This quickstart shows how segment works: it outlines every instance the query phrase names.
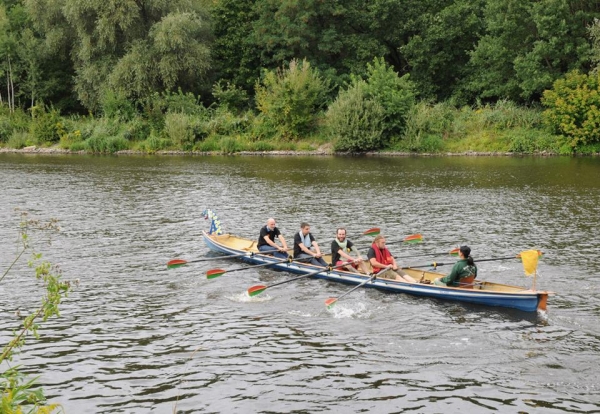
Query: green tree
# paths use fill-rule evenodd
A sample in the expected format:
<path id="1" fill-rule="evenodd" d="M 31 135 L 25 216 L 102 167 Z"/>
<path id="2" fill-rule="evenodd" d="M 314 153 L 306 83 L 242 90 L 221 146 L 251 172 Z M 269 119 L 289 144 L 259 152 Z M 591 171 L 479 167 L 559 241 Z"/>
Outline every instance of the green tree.
<path id="1" fill-rule="evenodd" d="M 238 86 L 251 93 L 255 83 L 260 76 L 260 70 L 262 66 L 260 49 L 254 40 L 253 31 L 253 26 L 258 17 L 254 9 L 255 0 L 246 1 L 232 0 L 220 0 L 214 2 L 210 10 L 213 23 L 213 33 L 215 38 L 211 52 L 214 65 L 215 78 Z"/>
<path id="2" fill-rule="evenodd" d="M 566 0 L 542 0 L 535 2 L 523 2 L 515 0 L 488 0 L 485 12 L 485 33 L 470 56 L 471 73 L 465 87 L 479 97 L 485 99 L 499 99 L 504 98 L 516 101 L 525 102 L 539 99 L 543 91 L 551 86 L 552 82 L 570 70 L 583 69 L 589 64 L 589 44 L 586 38 L 586 27 L 600 11 L 598 2 L 570 2 Z"/>
<path id="3" fill-rule="evenodd" d="M 596 18 L 590 26 L 589 29 L 589 34 L 592 44 L 592 54 L 591 58 L 592 66 L 592 73 L 600 73 L 600 19 Z"/>
<path id="4" fill-rule="evenodd" d="M 316 70 L 311 67 L 308 61 L 291 60 L 288 68 L 281 68 L 275 71 L 266 72 L 264 79 L 256 84 L 256 104 L 268 124 L 277 131 L 278 136 L 287 139 L 294 139 L 310 133 L 315 126 L 318 111 L 325 107 L 327 96 L 329 92 L 329 82 L 323 79 Z"/>
<path id="5" fill-rule="evenodd" d="M 569 73 L 565 77 L 555 81 L 551 90 L 546 90 L 543 95 L 542 102 L 546 108 L 543 115 L 546 122 L 555 133 L 564 135 L 569 138 L 570 145 L 574 148 L 581 145 L 591 144 L 600 142 L 600 74 L 587 75 L 574 71 Z"/>
<path id="6" fill-rule="evenodd" d="M 462 0 L 445 5 L 442 9 L 428 12 L 420 17 L 419 32 L 410 38 L 409 42 L 401 50 L 409 63 L 411 78 L 415 83 L 421 97 L 441 101 L 457 94 L 457 90 L 468 72 L 469 53 L 480 38 L 483 28 L 483 12 L 485 0 L 472 1 Z"/>
<path id="7" fill-rule="evenodd" d="M 207 9 L 203 1 L 176 0 L 168 2 L 161 0 L 120 1 L 116 0 L 91 0 L 84 2 L 76 0 L 40 0 L 44 5 L 44 11 L 34 7 L 36 0 L 30 0 L 32 10 L 37 10 L 38 26 L 44 33 L 46 42 L 51 43 L 56 34 L 51 23 L 60 15 L 65 22 L 64 26 L 72 33 L 71 53 L 74 71 L 74 90 L 79 100 L 90 110 L 97 111 L 105 89 L 116 89 L 130 98 L 142 98 L 166 89 L 175 91 L 179 86 L 184 90 L 197 91 L 201 86 L 209 90 L 205 75 L 210 67 L 209 50 L 211 38 Z"/>
<path id="8" fill-rule="evenodd" d="M 375 58 L 372 63 L 367 64 L 367 71 L 364 92 L 368 98 L 380 104 L 384 111 L 382 145 L 387 146 L 392 140 L 396 140 L 402 137 L 406 123 L 406 117 L 415 102 L 414 84 L 409 79 L 409 74 L 399 76 L 392 67 L 385 62 L 383 58 Z M 357 82 L 356 77 L 353 82 Z"/>

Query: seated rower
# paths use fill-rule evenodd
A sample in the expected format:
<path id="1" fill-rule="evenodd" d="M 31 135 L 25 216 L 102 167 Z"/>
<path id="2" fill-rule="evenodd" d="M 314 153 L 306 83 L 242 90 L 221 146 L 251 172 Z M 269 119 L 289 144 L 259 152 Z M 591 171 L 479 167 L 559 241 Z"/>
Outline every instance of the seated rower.
<path id="1" fill-rule="evenodd" d="M 311 258 L 310 263 L 317 266 L 327 267 L 327 263 L 323 259 L 319 246 L 315 239 L 310 232 L 310 226 L 307 222 L 302 222 L 300 231 L 294 236 L 294 258 Z"/>
<path id="2" fill-rule="evenodd" d="M 288 258 L 288 249 L 286 241 L 279 230 L 276 226 L 275 218 L 268 218 L 266 226 L 261 228 L 258 240 L 257 247 L 259 251 L 272 254 L 277 258 L 286 259 Z M 280 241 L 282 246 L 278 246 L 275 241 L 276 237 Z"/>
<path id="3" fill-rule="evenodd" d="M 459 260 L 454 265 L 450 273 L 446 276 L 442 278 L 436 278 L 432 283 L 438 286 L 463 287 L 468 287 L 465 285 L 472 285 L 473 281 L 477 276 L 477 268 L 472 257 L 470 255 L 471 249 L 467 246 L 461 246 L 459 250 Z M 466 283 L 465 281 L 470 281 L 470 283 Z"/>
<path id="4" fill-rule="evenodd" d="M 369 271 L 366 264 L 358 252 L 354 247 L 354 245 L 350 240 L 346 238 L 346 228 L 338 228 L 336 234 L 336 239 L 333 240 L 331 245 L 332 263 L 333 266 L 338 266 L 346 264 L 343 269 L 356 273 L 362 273 L 367 274 Z M 356 254 L 356 258 L 352 257 L 348 252 L 352 252 Z M 346 259 L 345 263 L 342 259 Z M 360 272 L 358 269 L 360 265 Z"/>
<path id="5" fill-rule="evenodd" d="M 376 236 L 370 249 L 367 254 L 374 273 L 379 277 L 412 283 L 416 283 L 416 280 L 404 272 L 399 268 L 395 259 L 388 250 L 385 245 L 386 241 L 383 235 Z M 381 272 L 381 270 L 387 268 L 387 270 Z"/>

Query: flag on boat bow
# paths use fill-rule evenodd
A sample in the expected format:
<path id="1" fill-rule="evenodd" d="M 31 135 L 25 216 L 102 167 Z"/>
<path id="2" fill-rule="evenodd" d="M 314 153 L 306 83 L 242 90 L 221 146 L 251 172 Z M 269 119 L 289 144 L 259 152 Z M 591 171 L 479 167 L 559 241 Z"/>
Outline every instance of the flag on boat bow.
<path id="1" fill-rule="evenodd" d="M 529 251 L 524 251 L 520 253 L 521 258 L 524 269 L 526 276 L 530 276 L 536 273 L 537 266 L 539 257 L 539 252 L 536 250 L 527 250 Z"/>

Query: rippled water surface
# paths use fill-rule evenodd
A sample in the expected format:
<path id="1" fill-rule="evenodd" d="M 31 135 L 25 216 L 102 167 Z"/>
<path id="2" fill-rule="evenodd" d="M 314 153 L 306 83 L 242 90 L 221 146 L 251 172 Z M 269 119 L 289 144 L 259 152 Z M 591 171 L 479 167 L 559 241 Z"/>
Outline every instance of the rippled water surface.
<path id="1" fill-rule="evenodd" d="M 600 158 L 515 158 L 151 157 L 52 156 L 0 154 L 0 274 L 17 255 L 18 206 L 40 219 L 58 218 L 62 229 L 50 245 L 37 245 L 45 258 L 61 266 L 65 279 L 80 279 L 80 284 L 61 306 L 62 317 L 42 324 L 40 341 L 31 338 L 16 361 L 39 380 L 50 400 L 61 403 L 67 413 L 223 413 L 408 412 L 431 413 L 480 412 L 575 413 L 600 412 L 600 292 Z M 248 299 L 243 292 L 254 283 L 282 281 L 290 275 L 260 268 L 233 272 L 208 281 L 203 274 L 210 269 L 240 267 L 236 260 L 219 258 L 167 271 L 165 263 L 176 256 L 190 260 L 211 256 L 199 235 L 209 224 L 200 217 L 206 207 L 218 213 L 225 231 L 254 239 L 267 218 L 274 215 L 289 244 L 301 221 L 308 221 L 321 245 L 328 246 L 338 226 L 345 226 L 357 245 L 366 247 L 370 240 L 360 233 L 371 227 L 380 226 L 391 243 L 418 231 L 426 239 L 421 245 L 389 245 L 397 256 L 420 255 L 469 244 L 476 259 L 512 255 L 532 247 L 545 253 L 539 265 L 538 287 L 557 292 L 544 315 L 357 289 L 328 311 L 323 300 L 344 293 L 349 287 L 319 280 L 301 279 Z M 22 321 L 22 315 L 38 306 L 42 292 L 25 264 L 20 264 L 0 284 L 0 338 L 3 345 Z M 480 263 L 480 279 L 530 287 L 519 262 L 509 260 Z M 402 265 L 426 264 L 432 257 L 402 258 Z"/>

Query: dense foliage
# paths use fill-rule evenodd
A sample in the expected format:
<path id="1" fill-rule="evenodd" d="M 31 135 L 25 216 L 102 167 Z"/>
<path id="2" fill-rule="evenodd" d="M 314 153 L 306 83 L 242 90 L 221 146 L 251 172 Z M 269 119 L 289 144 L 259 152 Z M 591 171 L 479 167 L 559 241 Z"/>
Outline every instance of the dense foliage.
<path id="1" fill-rule="evenodd" d="M 205 150 L 269 147 L 266 142 L 292 143 L 312 136 L 319 144 L 336 136 L 328 133 L 334 112 L 339 114 L 350 89 L 357 100 L 359 81 L 362 97 L 380 105 L 385 113 L 378 147 L 419 149 L 418 140 L 405 138 L 407 115 L 417 120 L 413 106 L 420 101 L 424 109 L 446 101 L 456 109 L 507 101 L 535 109 L 544 94 L 570 73 L 591 74 L 600 66 L 600 3 L 596 1 L 546 0 L 523 2 L 512 0 L 390 0 L 327 2 L 312 0 L 215 0 L 141 0 L 137 1 L 95 0 L 0 0 L 0 119 L 0 141 L 14 147 L 55 143 L 73 149 L 112 149 L 124 147 L 153 151 L 172 147 Z M 193 110 L 179 116 L 165 104 L 167 97 L 191 95 Z M 431 148 L 445 148 L 447 138 L 429 132 Z M 590 140 L 578 138 L 570 140 L 572 148 Z M 336 102 L 338 107 L 325 118 L 329 106 Z M 339 149 L 347 146 L 333 142 Z M 35 118 L 36 126 L 27 124 Z M 553 126 L 554 133 L 564 133 Z"/>

